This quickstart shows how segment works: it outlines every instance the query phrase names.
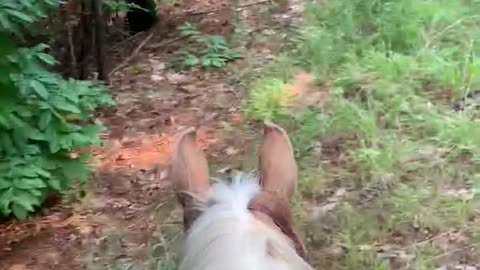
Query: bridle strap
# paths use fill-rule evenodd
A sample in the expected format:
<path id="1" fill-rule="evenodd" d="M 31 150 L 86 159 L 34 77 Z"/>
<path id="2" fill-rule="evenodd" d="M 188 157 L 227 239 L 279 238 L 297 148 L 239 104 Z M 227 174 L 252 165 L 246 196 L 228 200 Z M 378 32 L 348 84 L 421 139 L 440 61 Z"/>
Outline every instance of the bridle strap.
<path id="1" fill-rule="evenodd" d="M 261 192 L 251 200 L 248 206 L 248 210 L 258 212 L 264 214 L 270 218 L 273 222 L 281 231 L 281 232 L 291 240 L 298 255 L 306 261 L 307 259 L 305 248 L 297 233 L 292 226 L 292 220 L 288 201 L 279 199 L 278 197 L 266 192 Z M 194 204 L 195 199 L 188 194 L 184 193 L 177 193 L 178 198 L 184 209 L 183 221 L 184 223 L 184 231 L 188 231 L 196 219 L 201 215 L 202 211 L 195 207 Z"/>
<path id="2" fill-rule="evenodd" d="M 268 216 L 283 233 L 291 240 L 298 255 L 306 261 L 307 259 L 306 252 L 304 246 L 297 233 L 294 229 L 292 225 L 292 220 L 290 211 L 288 201 L 278 199 L 275 195 L 269 194 L 265 192 L 262 192 L 254 198 L 250 203 L 248 207 L 249 211 L 256 211 L 264 214 Z"/>
<path id="3" fill-rule="evenodd" d="M 201 215 L 202 211 L 201 211 L 196 207 L 195 206 L 195 200 L 190 194 L 184 193 L 177 193 L 176 195 L 177 197 L 178 202 L 179 201 L 183 208 L 183 223 L 184 231 L 187 232 L 196 219 Z"/>

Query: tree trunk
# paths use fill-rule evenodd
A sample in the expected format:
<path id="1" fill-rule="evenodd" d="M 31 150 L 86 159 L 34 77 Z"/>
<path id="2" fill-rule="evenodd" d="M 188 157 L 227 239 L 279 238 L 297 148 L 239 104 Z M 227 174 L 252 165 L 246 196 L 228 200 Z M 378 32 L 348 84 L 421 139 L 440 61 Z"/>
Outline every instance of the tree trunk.
<path id="1" fill-rule="evenodd" d="M 92 0 L 92 4 L 93 14 L 95 25 L 95 52 L 97 68 L 98 76 L 100 80 L 106 81 L 108 80 L 106 72 L 105 63 L 105 26 L 103 17 L 102 12 L 102 0 Z"/>
<path id="2" fill-rule="evenodd" d="M 79 63 L 79 73 L 78 78 L 82 80 L 87 79 L 88 63 L 88 57 L 92 50 L 91 46 L 92 42 L 93 35 L 91 20 L 91 14 L 90 12 L 92 8 L 90 4 L 85 1 L 81 1 L 81 11 L 80 20 L 78 28 L 78 43 L 80 46 L 79 56 L 77 58 L 77 63 Z"/>

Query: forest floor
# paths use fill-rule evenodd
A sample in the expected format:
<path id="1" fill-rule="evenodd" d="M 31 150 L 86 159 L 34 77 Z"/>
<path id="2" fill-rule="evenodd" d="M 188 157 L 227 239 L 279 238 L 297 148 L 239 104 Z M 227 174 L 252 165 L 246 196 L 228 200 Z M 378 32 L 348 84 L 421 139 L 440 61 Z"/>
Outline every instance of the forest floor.
<path id="1" fill-rule="evenodd" d="M 198 127 L 198 143 L 207 151 L 212 176 L 224 176 L 238 170 L 249 171 L 256 167 L 256 147 L 261 134 L 261 119 L 270 118 L 285 127 L 291 138 L 300 171 L 297 193 L 292 201 L 295 220 L 307 245 L 310 262 L 317 269 L 408 269 L 469 270 L 480 269 L 480 123 L 479 117 L 480 61 L 474 56 L 480 53 L 479 5 L 475 1 L 423 0 L 382 1 L 368 0 L 304 1 L 290 0 L 288 9 L 280 9 L 268 1 L 239 1 L 237 12 L 232 12 L 230 0 L 182 0 L 160 5 L 162 19 L 156 29 L 108 45 L 113 67 L 123 66 L 111 75 L 110 88 L 118 105 L 100 111 L 96 121 L 106 126 L 103 146 L 92 149 L 92 176 L 88 183 L 79 185 L 32 219 L 0 224 L 0 270 L 47 269 L 175 269 L 175 258 L 181 233 L 181 212 L 172 194 L 167 168 L 175 134 L 188 126 Z M 188 21 L 203 33 L 224 35 L 242 57 L 221 68 L 174 71 L 169 64 L 177 51 L 194 46 L 175 28 Z"/>

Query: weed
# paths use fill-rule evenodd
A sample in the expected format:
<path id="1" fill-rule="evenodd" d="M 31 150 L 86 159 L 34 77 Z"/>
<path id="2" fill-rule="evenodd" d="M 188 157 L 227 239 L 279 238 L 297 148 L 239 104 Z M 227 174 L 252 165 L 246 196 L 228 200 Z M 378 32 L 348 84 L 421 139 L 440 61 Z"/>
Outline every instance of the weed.
<path id="1" fill-rule="evenodd" d="M 305 169 L 300 173 L 298 183 L 298 191 L 302 196 L 307 197 L 314 197 L 319 195 L 320 189 L 322 187 L 321 182 L 325 175 L 323 171 L 322 167 L 317 165 L 316 167 L 310 168 Z"/>
<path id="2" fill-rule="evenodd" d="M 372 211 L 359 214 L 355 208 L 349 203 L 342 203 L 337 209 L 334 214 L 337 225 L 339 229 L 338 235 L 335 236 L 345 249 L 343 261 L 345 265 L 348 269 L 356 268 L 365 269 L 388 269 L 388 268 L 383 259 L 377 257 L 373 246 L 369 246 L 369 239 L 380 236 L 383 230 L 376 216 Z"/>
<path id="3" fill-rule="evenodd" d="M 185 37 L 188 41 L 188 45 L 177 52 L 172 65 L 178 69 L 190 68 L 196 66 L 200 66 L 206 68 L 220 68 L 225 66 L 229 62 L 241 58 L 239 53 L 229 47 L 224 37 L 219 35 L 210 35 L 204 34 L 195 29 L 195 27 L 189 23 L 185 23 L 177 28 L 181 36 Z"/>
<path id="4" fill-rule="evenodd" d="M 428 245 L 421 247 L 417 250 L 416 251 L 415 256 L 411 264 L 411 269 L 425 270 L 430 269 L 436 269 L 434 260 L 431 259 L 437 256 L 435 255 L 440 253 L 440 251 L 436 246 L 432 245 Z"/>
<path id="5" fill-rule="evenodd" d="M 280 55 L 275 59 L 268 72 L 270 75 L 278 78 L 285 82 L 289 81 L 292 77 L 293 72 L 295 67 L 295 63 L 293 59 L 287 55 Z"/>
<path id="6" fill-rule="evenodd" d="M 248 118 L 256 120 L 272 120 L 277 119 L 288 114 L 288 106 L 291 100 L 292 95 L 287 88 L 285 83 L 280 80 L 272 78 L 266 78 L 255 83 L 250 91 L 249 96 L 246 103 L 244 104 L 243 109 Z"/>
<path id="7" fill-rule="evenodd" d="M 298 129 L 290 134 L 292 142 L 297 158 L 301 158 L 307 154 L 308 150 L 310 150 L 317 140 L 320 134 L 322 133 L 323 127 L 325 125 L 321 114 L 313 110 L 308 110 L 299 117 Z"/>

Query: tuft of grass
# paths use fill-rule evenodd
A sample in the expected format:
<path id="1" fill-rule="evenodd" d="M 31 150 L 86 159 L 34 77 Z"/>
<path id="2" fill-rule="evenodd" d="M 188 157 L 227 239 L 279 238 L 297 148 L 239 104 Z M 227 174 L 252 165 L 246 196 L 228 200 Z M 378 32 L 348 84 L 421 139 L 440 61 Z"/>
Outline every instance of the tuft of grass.
<path id="1" fill-rule="evenodd" d="M 298 117 L 298 128 L 294 131 L 290 133 L 291 142 L 292 142 L 297 158 L 301 158 L 301 157 L 306 155 L 311 149 L 315 147 L 315 143 L 318 141 L 318 137 L 322 134 L 326 123 L 322 114 L 314 110 L 306 110 L 303 114 Z"/>
<path id="2" fill-rule="evenodd" d="M 291 100 L 292 95 L 283 81 L 275 78 L 267 78 L 258 81 L 255 83 L 250 91 L 247 101 L 243 106 L 243 110 L 247 117 L 254 120 L 274 120 L 282 117 L 288 115 L 288 110 L 287 108 Z"/>

